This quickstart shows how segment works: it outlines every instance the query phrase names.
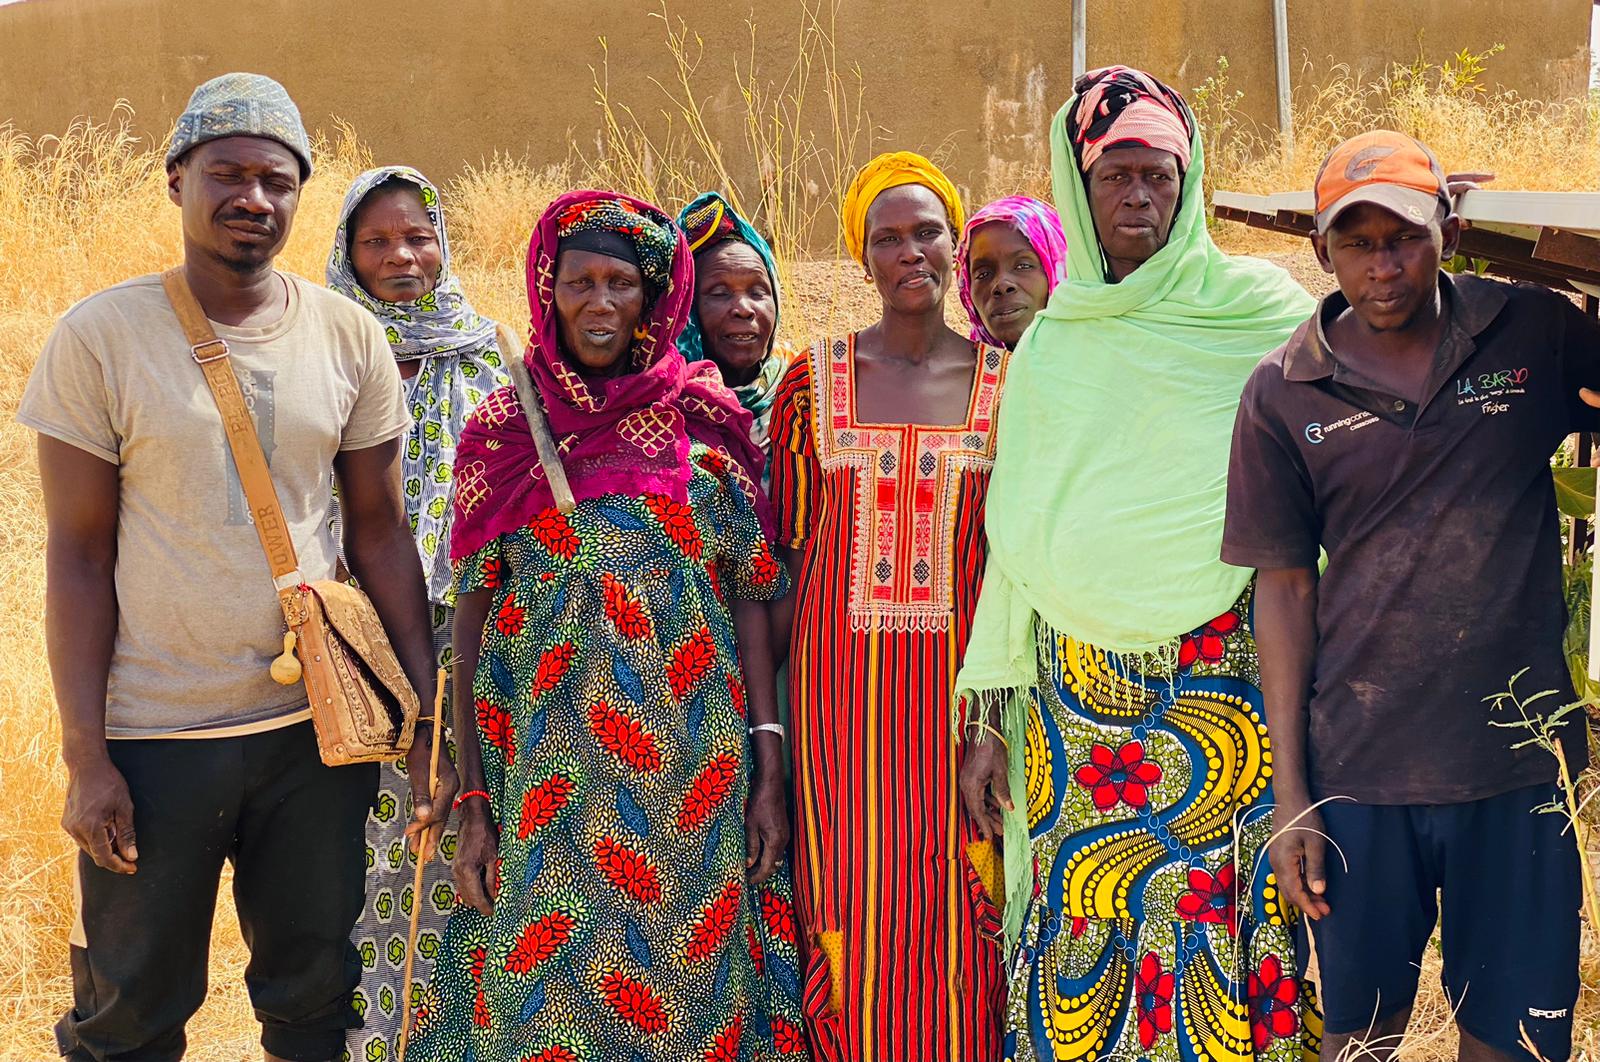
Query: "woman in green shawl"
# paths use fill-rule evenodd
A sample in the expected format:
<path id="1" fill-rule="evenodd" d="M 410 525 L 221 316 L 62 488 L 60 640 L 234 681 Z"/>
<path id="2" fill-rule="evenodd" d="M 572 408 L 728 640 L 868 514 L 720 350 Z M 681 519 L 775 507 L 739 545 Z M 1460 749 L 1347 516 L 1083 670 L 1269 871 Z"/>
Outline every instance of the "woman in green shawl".
<path id="1" fill-rule="evenodd" d="M 1271 766 L 1251 621 L 1252 571 L 1222 564 L 1219 555 L 1231 428 L 1243 383 L 1260 357 L 1287 339 L 1314 303 L 1285 273 L 1267 263 L 1222 255 L 1207 235 L 1202 200 L 1203 152 L 1192 114 L 1179 95 L 1142 72 L 1114 67 L 1086 74 L 1052 124 L 1053 186 L 1069 249 L 1068 274 L 1015 352 L 988 501 L 990 564 L 958 686 L 968 705 L 961 723 L 971 745 L 961 781 L 966 808 L 986 833 L 1004 836 L 1008 937 L 1014 944 L 1006 1058 L 1295 1059 L 1316 1053 L 1321 1028 L 1311 987 L 1301 981 L 1294 932 L 1271 881 L 1263 849 L 1270 830 Z"/>

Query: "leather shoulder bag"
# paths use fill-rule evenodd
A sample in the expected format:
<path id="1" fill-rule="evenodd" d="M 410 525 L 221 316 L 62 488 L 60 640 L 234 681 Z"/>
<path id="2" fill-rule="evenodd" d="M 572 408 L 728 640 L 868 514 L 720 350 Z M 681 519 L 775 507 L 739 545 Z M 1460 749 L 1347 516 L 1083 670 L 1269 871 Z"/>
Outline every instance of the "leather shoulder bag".
<path id="1" fill-rule="evenodd" d="M 162 283 L 216 403 L 257 534 L 265 552 L 286 625 L 283 654 L 271 662 L 271 676 L 282 685 L 305 684 L 321 758 L 329 766 L 395 759 L 410 748 L 419 711 L 419 700 L 404 673 L 373 604 L 361 590 L 333 579 L 307 583 L 299 569 L 297 556 L 257 434 L 233 369 L 227 345 L 216 335 L 179 267 L 163 274 Z"/>

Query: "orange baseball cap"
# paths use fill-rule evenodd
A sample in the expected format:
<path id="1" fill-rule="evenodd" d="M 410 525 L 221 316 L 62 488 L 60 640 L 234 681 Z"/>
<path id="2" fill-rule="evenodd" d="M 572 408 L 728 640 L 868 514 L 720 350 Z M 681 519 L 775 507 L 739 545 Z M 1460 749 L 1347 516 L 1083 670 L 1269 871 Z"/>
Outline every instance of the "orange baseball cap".
<path id="1" fill-rule="evenodd" d="M 1316 229 L 1323 235 L 1345 209 L 1360 203 L 1372 203 L 1416 224 L 1428 224 L 1441 203 L 1450 208 L 1445 176 L 1434 154 L 1424 145 L 1410 136 L 1388 130 L 1375 130 L 1350 138 L 1333 149 L 1318 172 L 1314 187 L 1316 203 Z"/>

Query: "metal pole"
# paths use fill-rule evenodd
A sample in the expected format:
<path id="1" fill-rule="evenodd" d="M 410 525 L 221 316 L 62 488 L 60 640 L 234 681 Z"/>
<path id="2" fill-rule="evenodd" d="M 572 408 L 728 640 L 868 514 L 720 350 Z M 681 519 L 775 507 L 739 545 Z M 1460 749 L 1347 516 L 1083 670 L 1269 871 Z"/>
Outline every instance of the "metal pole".
<path id="1" fill-rule="evenodd" d="M 1569 564 L 1576 564 L 1590 546 L 1596 523 L 1584 520 L 1575 520 L 1572 534 L 1569 543 Z M 1580 467 L 1589 467 L 1593 465 L 1596 452 L 1593 435 L 1589 433 L 1578 433 L 1574 464 Z M 1582 307 L 1585 314 L 1600 321 L 1600 298 L 1586 293 L 1582 297 Z M 1592 662 L 1591 671 L 1595 668 Z"/>
<path id="2" fill-rule="evenodd" d="M 1294 135 L 1292 126 L 1288 34 L 1287 0 L 1273 0 L 1273 15 L 1277 89 L 1278 123 L 1285 150 L 1293 147 Z"/>
<path id="3" fill-rule="evenodd" d="M 1074 82 L 1086 72 L 1086 22 L 1087 0 L 1073 0 L 1072 15 L 1072 69 Z"/>

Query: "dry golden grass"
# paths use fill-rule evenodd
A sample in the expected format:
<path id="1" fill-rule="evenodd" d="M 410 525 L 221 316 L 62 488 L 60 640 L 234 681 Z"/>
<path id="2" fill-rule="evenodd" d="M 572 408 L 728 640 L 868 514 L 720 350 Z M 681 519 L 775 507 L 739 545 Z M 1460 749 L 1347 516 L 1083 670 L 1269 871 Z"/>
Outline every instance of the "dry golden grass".
<path id="1" fill-rule="evenodd" d="M 163 268 L 181 257 L 177 212 L 166 197 L 159 151 L 128 136 L 122 112 L 105 125 L 76 125 L 61 136 L 34 143 L 0 126 L 0 612 L 8 621 L 8 651 L 0 665 L 0 805 L 11 813 L 0 847 L 0 1062 L 34 1062 L 55 1056 L 50 1026 L 71 1000 L 65 940 L 71 917 L 70 843 L 58 825 L 65 778 L 44 650 L 42 556 L 44 536 L 31 433 L 15 425 L 14 410 L 36 355 L 56 317 L 75 301 L 120 280 Z M 1544 105 L 1483 93 L 1435 68 L 1394 75 L 1376 88 L 1341 81 L 1300 106 L 1295 150 L 1281 155 L 1243 138 L 1212 145 L 1216 182 L 1252 191 L 1308 186 L 1322 151 L 1344 135 L 1372 125 L 1391 125 L 1419 135 L 1437 149 L 1447 168 L 1497 170 L 1503 187 L 1600 188 L 1596 109 L 1584 101 Z M 788 292 L 784 338 L 790 342 L 871 319 L 875 298 L 855 266 L 835 261 L 799 261 L 805 231 L 834 208 L 848 165 L 873 145 L 870 122 L 851 105 L 850 72 L 830 68 L 826 22 L 817 21 L 811 58 L 798 62 L 786 94 L 747 94 L 752 130 L 747 147 L 762 159 L 744 206 L 778 220 L 781 267 Z M 566 184 L 625 175 L 618 156 L 659 151 L 613 102 L 610 160 L 575 160 L 566 167 L 542 171 L 503 157 L 466 171 L 445 189 L 457 269 L 479 310 L 524 332 L 527 324 L 522 265 L 532 221 Z M 192 1058 L 221 1061 L 256 1057 L 256 1029 L 239 979 L 245 957 L 225 888 L 214 939 L 210 1000 L 190 1025 Z M 372 161 L 352 130 L 341 126 L 317 144 L 318 176 L 306 187 L 282 267 L 319 281 L 343 190 Z M 696 140 L 692 125 L 672 147 L 694 156 L 683 162 L 632 169 L 636 190 L 681 197 L 693 188 L 689 178 L 726 169 L 718 146 Z M 1408 1058 L 1453 1058 L 1454 1046 L 1437 980 L 1437 954 L 1429 953 Z M 1302 246 L 1225 229 L 1218 234 L 1229 247 L 1274 250 L 1310 282 Z M 1202 117 L 1223 125 L 1232 113 L 1225 84 L 1214 84 L 1199 100 Z M 1586 988 L 1580 1007 L 1580 1040 L 1594 1056 L 1595 992 Z M 814 136 L 783 129 L 805 107 L 806 93 L 824 117 Z M 1025 177 L 1031 192 L 1049 194 L 1041 171 Z M 1585 966 L 1585 984 L 1599 984 L 1591 946 Z"/>
<path id="2" fill-rule="evenodd" d="M 1486 90 L 1481 75 L 1497 49 L 1477 54 L 1464 52 L 1435 64 L 1422 59 L 1394 67 L 1377 81 L 1361 82 L 1340 64 L 1325 73 L 1307 69 L 1301 82 L 1318 87 L 1301 91 L 1293 103 L 1293 145 L 1285 145 L 1273 131 L 1263 131 L 1240 116 L 1240 95 L 1229 84 L 1226 62 L 1189 96 L 1206 132 L 1211 187 L 1258 194 L 1310 189 L 1326 153 L 1344 138 L 1372 128 L 1389 128 L 1412 135 L 1433 149 L 1446 172 L 1490 172 L 1496 174 L 1495 189 L 1564 191 L 1600 189 L 1600 97 L 1553 100 L 1528 99 L 1508 91 Z M 1237 250 L 1297 250 L 1300 241 L 1222 222 L 1217 237 Z"/>
<path id="3" fill-rule="evenodd" d="M 771 241 L 784 290 L 806 291 L 808 298 L 785 304 L 786 337 L 814 335 L 856 308 L 857 289 L 817 283 L 796 270 L 802 259 L 844 257 L 838 205 L 856 170 L 877 151 L 883 134 L 864 107 L 861 69 L 841 66 L 835 42 L 839 0 L 807 0 L 798 11 L 797 44 L 776 54 L 758 46 L 757 22 L 748 19 L 749 49 L 727 66 L 706 64 L 702 39 L 661 0 L 656 16 L 663 26 L 667 76 L 656 82 L 660 97 L 649 107 L 616 98 L 610 90 L 605 66 L 596 74 L 594 86 L 600 121 L 597 151 L 573 162 L 591 186 L 619 189 L 659 204 L 683 204 L 708 188 L 718 190 Z M 713 131 L 707 100 L 731 79 L 744 106 L 739 141 L 726 146 Z"/>

